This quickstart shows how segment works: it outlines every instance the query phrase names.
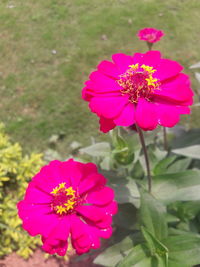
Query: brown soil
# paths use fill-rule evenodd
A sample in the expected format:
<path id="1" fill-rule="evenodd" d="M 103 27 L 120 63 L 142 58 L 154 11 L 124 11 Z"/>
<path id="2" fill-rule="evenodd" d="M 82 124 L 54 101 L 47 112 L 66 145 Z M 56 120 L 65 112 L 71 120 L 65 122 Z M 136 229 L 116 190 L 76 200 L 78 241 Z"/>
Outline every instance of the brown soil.
<path id="1" fill-rule="evenodd" d="M 100 265 L 96 265 L 92 263 L 92 258 L 89 258 L 80 262 L 74 262 L 68 263 L 61 259 L 54 257 L 53 256 L 47 259 L 44 258 L 44 253 L 39 249 L 37 249 L 31 257 L 27 260 L 25 260 L 19 256 L 15 253 L 13 253 L 3 259 L 0 259 L 0 267 L 49 267 L 100 267 Z"/>

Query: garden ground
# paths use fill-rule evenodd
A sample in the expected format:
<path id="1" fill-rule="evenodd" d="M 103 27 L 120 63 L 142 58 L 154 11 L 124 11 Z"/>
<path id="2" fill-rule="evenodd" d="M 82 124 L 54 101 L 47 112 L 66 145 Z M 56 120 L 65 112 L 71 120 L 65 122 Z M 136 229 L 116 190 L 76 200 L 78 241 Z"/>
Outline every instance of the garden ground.
<path id="1" fill-rule="evenodd" d="M 45 266 L 52 267 L 97 267 L 101 265 L 99 265 L 93 264 L 91 258 L 81 262 L 73 263 L 69 264 L 67 263 L 63 260 L 52 256 L 48 259 L 44 259 L 44 254 L 41 250 L 37 249 L 34 253 L 32 257 L 31 257 L 27 260 L 25 260 L 14 253 L 8 256 L 4 259 L 0 260 L 0 267 L 37 267 L 35 266 L 43 267 L 47 267 Z"/>

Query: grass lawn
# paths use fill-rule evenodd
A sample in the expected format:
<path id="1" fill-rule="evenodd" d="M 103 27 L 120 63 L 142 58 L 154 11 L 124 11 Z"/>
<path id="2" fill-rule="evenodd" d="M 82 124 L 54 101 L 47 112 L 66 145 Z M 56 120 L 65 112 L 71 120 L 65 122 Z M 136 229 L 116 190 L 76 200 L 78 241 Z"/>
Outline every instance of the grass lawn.
<path id="1" fill-rule="evenodd" d="M 164 30 L 165 36 L 155 47 L 163 52 L 164 56 L 181 62 L 185 67 L 185 73 L 194 74 L 188 69 L 190 65 L 200 61 L 200 34 L 199 19 L 200 1 L 196 0 L 112 0 L 26 0 L 0 0 L 0 51 L 1 55 L 0 74 L 0 93 L 1 97 L 0 108 L 0 120 L 5 123 L 8 132 L 14 141 L 18 141 L 28 150 L 34 150 L 41 151 L 47 148 L 49 138 L 54 134 L 65 133 L 65 138 L 59 145 L 59 150 L 63 153 L 68 150 L 69 143 L 74 140 L 89 143 L 91 135 L 103 139 L 104 135 L 98 132 L 98 118 L 88 110 L 87 103 L 81 99 L 81 91 L 84 82 L 100 60 L 109 59 L 111 54 L 119 52 L 130 53 L 146 51 L 146 44 L 137 39 L 136 34 L 139 29 L 145 27 L 154 27 Z M 192 124 L 196 127 L 200 127 L 197 107 L 191 116 L 185 119 L 186 123 Z M 193 87 L 198 86 L 193 78 Z"/>

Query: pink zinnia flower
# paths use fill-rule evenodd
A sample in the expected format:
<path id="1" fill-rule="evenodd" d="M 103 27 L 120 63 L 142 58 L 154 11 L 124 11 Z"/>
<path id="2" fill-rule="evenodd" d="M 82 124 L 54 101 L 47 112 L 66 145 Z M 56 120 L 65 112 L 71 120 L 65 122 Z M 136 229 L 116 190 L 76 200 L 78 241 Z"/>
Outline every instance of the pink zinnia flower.
<path id="1" fill-rule="evenodd" d="M 145 28 L 143 29 L 142 29 L 138 32 L 138 36 L 140 40 L 146 41 L 150 43 L 154 43 L 160 41 L 161 37 L 164 36 L 164 32 L 160 30 L 153 28 Z"/>
<path id="2" fill-rule="evenodd" d="M 96 165 L 92 163 L 82 164 L 71 159 L 65 162 L 53 161 L 48 165 L 43 167 L 39 173 L 34 176 L 27 189 L 24 200 L 20 201 L 18 204 L 19 215 L 23 222 L 23 227 L 30 235 L 34 236 L 40 234 L 43 242 L 43 249 L 50 254 L 56 253 L 61 256 L 64 256 L 67 250 L 69 239 L 71 239 L 71 243 L 78 254 L 86 253 L 91 249 L 96 249 L 100 247 L 100 237 L 105 238 L 109 238 L 112 233 L 111 222 L 112 224 L 112 215 L 117 212 L 117 203 L 113 200 L 114 194 L 112 189 L 106 186 L 106 180 L 104 176 L 98 173 Z"/>
<path id="3" fill-rule="evenodd" d="M 113 62 L 107 61 L 103 61 L 98 65 L 97 70 L 90 74 L 90 80 L 86 81 L 86 85 L 83 89 L 82 95 L 84 99 L 90 102 L 89 106 L 92 112 L 95 112 L 100 118 L 100 131 L 107 132 L 117 126 L 130 126 L 136 123 L 142 130 L 152 130 L 156 128 L 158 124 L 167 127 L 172 127 L 177 124 L 180 118 L 180 114 L 189 114 L 190 110 L 188 106 L 192 104 L 193 93 L 190 87 L 189 77 L 180 71 L 184 68 L 178 63 L 168 59 L 162 59 L 159 51 L 150 51 L 144 54 L 140 53 L 136 53 L 132 56 L 121 54 L 115 54 L 112 56 Z"/>

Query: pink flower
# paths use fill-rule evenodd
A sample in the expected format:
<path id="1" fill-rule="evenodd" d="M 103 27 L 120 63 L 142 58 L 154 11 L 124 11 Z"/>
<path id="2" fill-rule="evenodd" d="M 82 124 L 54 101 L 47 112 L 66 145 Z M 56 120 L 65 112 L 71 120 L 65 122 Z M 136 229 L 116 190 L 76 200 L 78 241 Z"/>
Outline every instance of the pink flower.
<path id="1" fill-rule="evenodd" d="M 78 254 L 86 253 L 91 249 L 96 249 L 100 247 L 100 237 L 105 238 L 109 238 L 112 233 L 111 222 L 112 224 L 112 215 L 117 212 L 117 203 L 113 200 L 114 196 L 113 190 L 105 185 L 106 181 L 105 177 L 98 173 L 96 165 L 92 163 L 82 164 L 71 159 L 65 162 L 53 161 L 48 165 L 43 167 L 39 173 L 34 176 L 27 189 L 24 200 L 18 202 L 18 213 L 23 222 L 23 227 L 32 237 L 39 234 L 42 236 L 43 248 L 46 252 L 52 254 L 56 253 L 61 256 L 64 256 L 67 250 L 69 239 L 71 239 L 72 245 Z"/>
<path id="2" fill-rule="evenodd" d="M 192 104 L 193 93 L 190 87 L 189 77 L 180 71 L 184 68 L 178 63 L 168 59 L 162 59 L 159 51 L 150 51 L 144 54 L 140 53 L 136 53 L 132 56 L 121 54 L 115 54 L 112 56 L 113 62 L 107 61 L 102 61 L 98 66 L 96 71 L 92 72 L 89 76 L 90 80 L 86 81 L 82 94 L 83 99 L 90 102 L 89 106 L 92 112 L 96 113 L 100 119 L 100 131 L 107 132 L 117 126 L 130 126 L 136 123 L 144 130 L 152 130 L 156 128 L 158 124 L 167 127 L 172 127 L 177 124 L 180 118 L 180 114 L 189 114 L 190 110 L 188 106 Z"/>
<path id="3" fill-rule="evenodd" d="M 145 28 L 143 29 L 142 29 L 138 32 L 138 36 L 140 40 L 146 41 L 150 43 L 154 43 L 160 41 L 161 37 L 164 36 L 164 32 L 160 30 L 153 28 Z"/>

